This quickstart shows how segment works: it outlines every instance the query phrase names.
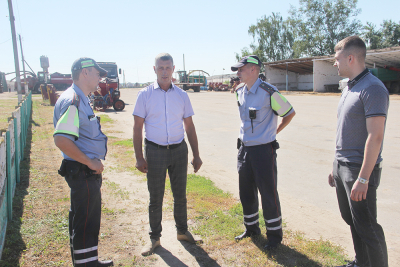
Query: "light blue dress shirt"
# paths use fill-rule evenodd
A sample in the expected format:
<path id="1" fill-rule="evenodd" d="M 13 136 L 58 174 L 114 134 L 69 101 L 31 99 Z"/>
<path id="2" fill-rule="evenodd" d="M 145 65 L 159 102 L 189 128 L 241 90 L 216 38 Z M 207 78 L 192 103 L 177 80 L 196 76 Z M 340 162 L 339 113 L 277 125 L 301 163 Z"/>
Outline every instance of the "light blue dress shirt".
<path id="1" fill-rule="evenodd" d="M 240 104 L 239 108 L 241 123 L 239 137 L 241 139 L 245 146 L 254 146 L 269 143 L 275 140 L 276 136 L 278 116 L 273 113 L 270 100 L 270 94 L 258 86 L 264 81 L 257 79 L 249 91 L 247 85 L 237 90 L 239 104 Z M 252 125 L 249 113 L 249 109 L 256 109 L 256 119 L 253 119 L 253 128 Z M 295 111 L 293 109 L 284 116 L 285 117 Z M 269 84 L 271 86 L 277 91 L 276 87 Z"/>
<path id="2" fill-rule="evenodd" d="M 186 92 L 173 84 L 167 91 L 162 90 L 156 81 L 155 83 L 139 91 L 133 115 L 144 118 L 145 132 L 145 138 L 148 140 L 161 145 L 170 145 L 179 143 L 183 141 L 184 137 L 183 119 L 194 115 L 190 100 Z"/>
<path id="3" fill-rule="evenodd" d="M 72 103 L 74 98 L 74 92 L 80 97 L 79 112 L 79 137 L 76 141 L 74 136 L 65 134 L 57 134 L 65 137 L 73 141 L 80 150 L 91 159 L 105 159 L 107 151 L 107 137 L 102 133 L 100 124 L 91 107 L 88 98 L 79 87 L 74 84 L 64 92 L 63 92 L 55 104 L 53 120 L 54 127 L 56 127 L 58 121 Z M 62 153 L 64 158 L 68 160 L 73 160 L 65 154 Z"/>

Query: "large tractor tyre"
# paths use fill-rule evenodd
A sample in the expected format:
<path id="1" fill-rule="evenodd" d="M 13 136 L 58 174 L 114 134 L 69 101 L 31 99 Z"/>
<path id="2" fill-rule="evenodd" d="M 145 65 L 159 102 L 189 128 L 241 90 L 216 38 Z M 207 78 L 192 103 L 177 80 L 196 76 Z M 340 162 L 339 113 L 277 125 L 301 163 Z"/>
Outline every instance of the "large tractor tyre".
<path id="1" fill-rule="evenodd" d="M 186 86 L 185 83 L 182 87 L 183 90 L 186 91 L 188 90 L 187 84 Z"/>
<path id="2" fill-rule="evenodd" d="M 117 100 L 113 103 L 113 107 L 115 111 L 121 111 L 125 108 L 125 104 L 124 101 L 123 101 L 119 99 Z"/>
<path id="3" fill-rule="evenodd" d="M 194 92 L 200 92 L 200 86 L 195 86 L 197 87 L 193 87 Z"/>

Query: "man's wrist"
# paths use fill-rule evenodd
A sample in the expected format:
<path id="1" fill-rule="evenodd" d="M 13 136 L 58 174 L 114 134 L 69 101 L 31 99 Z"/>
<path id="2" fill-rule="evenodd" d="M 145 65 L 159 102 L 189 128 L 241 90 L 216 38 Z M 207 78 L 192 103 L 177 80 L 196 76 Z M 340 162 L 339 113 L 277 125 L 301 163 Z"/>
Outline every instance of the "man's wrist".
<path id="1" fill-rule="evenodd" d="M 364 184 L 368 184 L 369 180 L 366 179 L 361 177 L 358 177 L 357 179 L 360 183 Z"/>

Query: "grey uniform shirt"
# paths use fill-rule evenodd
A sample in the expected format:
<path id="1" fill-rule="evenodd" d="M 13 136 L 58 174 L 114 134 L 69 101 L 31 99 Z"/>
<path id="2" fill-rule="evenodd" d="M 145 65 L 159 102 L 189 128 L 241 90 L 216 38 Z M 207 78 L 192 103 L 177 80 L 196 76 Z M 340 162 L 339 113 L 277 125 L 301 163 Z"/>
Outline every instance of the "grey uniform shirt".
<path id="1" fill-rule="evenodd" d="M 66 134 L 57 134 L 65 137 L 73 141 L 80 150 L 91 159 L 97 158 L 98 159 L 105 159 L 107 151 L 107 137 L 102 133 L 99 121 L 94 114 L 89 102 L 89 99 L 84 94 L 80 88 L 73 83 L 72 86 L 62 93 L 55 105 L 54 110 L 53 123 L 55 128 L 62 115 L 63 115 L 72 104 L 74 99 L 74 94 L 78 95 L 80 100 L 79 107 L 79 137 L 77 140 L 74 136 Z M 64 159 L 72 160 L 72 159 L 62 152 Z"/>
<path id="2" fill-rule="evenodd" d="M 372 117 L 381 116 L 387 117 L 389 102 L 389 93 L 381 81 L 366 69 L 354 79 L 348 82 L 348 86 L 344 88 L 338 106 L 336 144 L 336 151 L 335 156 L 337 160 L 344 162 L 350 162 L 362 164 L 364 155 L 365 144 L 368 136 L 366 125 L 366 119 Z M 377 163 L 382 161 L 381 155 L 382 149 L 382 145 L 377 161 Z"/>
<path id="3" fill-rule="evenodd" d="M 264 144 L 272 142 L 276 139 L 278 116 L 274 114 L 271 105 L 270 94 L 261 88 L 259 88 L 260 84 L 264 82 L 258 78 L 251 88 L 248 88 L 247 85 L 237 90 L 238 101 L 240 105 L 239 110 L 241 122 L 239 137 L 241 139 L 245 146 L 252 146 Z M 256 110 L 256 117 L 253 121 L 253 126 L 249 113 L 250 108 Z M 284 117 L 289 115 L 295 111 L 292 108 Z M 268 84 L 271 87 L 276 91 L 278 91 L 276 87 Z"/>

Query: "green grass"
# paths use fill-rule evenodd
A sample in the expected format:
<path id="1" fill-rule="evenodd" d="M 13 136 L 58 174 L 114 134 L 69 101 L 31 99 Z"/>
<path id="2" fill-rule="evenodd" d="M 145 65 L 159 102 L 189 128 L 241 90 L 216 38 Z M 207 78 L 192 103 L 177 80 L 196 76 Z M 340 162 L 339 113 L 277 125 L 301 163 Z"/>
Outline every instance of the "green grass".
<path id="1" fill-rule="evenodd" d="M 227 260 L 225 264 L 239 265 L 243 263 L 247 266 L 328 266 L 344 264 L 346 257 L 342 248 L 322 239 L 317 241 L 307 240 L 302 233 L 290 231 L 283 222 L 284 237 L 283 244 L 275 253 L 264 253 L 261 249 L 265 244 L 267 240 L 264 236 L 257 238 L 244 240 L 236 245 L 233 240 L 234 236 L 241 234 L 244 230 L 243 221 L 243 213 L 241 204 L 234 200 L 230 194 L 226 193 L 214 185 L 212 181 L 204 177 L 196 175 L 188 175 L 187 188 L 189 215 L 195 222 L 194 232 L 199 235 L 203 236 L 210 247 L 221 250 L 229 249 L 232 245 L 241 247 L 235 249 L 239 254 Z M 260 228 L 265 232 L 265 223 L 260 209 Z M 169 182 L 166 186 L 170 187 Z"/>

